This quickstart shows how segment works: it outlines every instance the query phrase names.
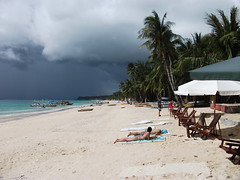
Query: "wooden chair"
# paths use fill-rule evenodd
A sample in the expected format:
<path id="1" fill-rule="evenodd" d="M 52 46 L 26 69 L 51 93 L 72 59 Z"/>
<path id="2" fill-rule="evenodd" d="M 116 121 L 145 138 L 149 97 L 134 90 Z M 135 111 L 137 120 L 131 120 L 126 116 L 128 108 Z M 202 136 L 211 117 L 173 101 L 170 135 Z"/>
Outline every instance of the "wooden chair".
<path id="1" fill-rule="evenodd" d="M 174 115 L 175 120 L 177 118 L 175 117 L 184 116 L 188 115 L 188 107 L 185 107 L 183 111 L 181 112 L 176 112 Z"/>
<path id="2" fill-rule="evenodd" d="M 200 113 L 198 122 L 196 123 L 203 126 L 206 126 L 206 122 L 205 118 L 207 114 L 205 113 Z"/>
<path id="3" fill-rule="evenodd" d="M 187 131 L 187 135 L 189 139 L 190 137 L 190 133 L 191 135 L 195 133 L 195 131 L 191 130 L 190 127 L 191 126 L 195 125 L 197 123 L 193 122 L 186 122 L 185 125 Z M 207 114 L 205 113 L 200 113 L 199 118 L 197 124 L 202 126 L 206 126 L 206 122 L 205 118 Z"/>
<path id="4" fill-rule="evenodd" d="M 184 125 L 188 122 L 194 122 L 195 124 L 195 116 L 196 110 L 192 110 L 192 112 L 188 115 L 178 115 L 178 123 L 179 121 L 178 125 L 181 126 L 179 125 Z"/>
<path id="5" fill-rule="evenodd" d="M 221 137 L 221 134 L 219 120 L 221 116 L 220 114 L 215 114 L 213 119 L 209 125 L 207 126 L 200 125 L 196 123 L 188 127 L 187 131 L 188 137 L 190 137 L 189 135 L 189 131 L 192 130 L 192 132 L 195 132 L 191 134 L 194 135 L 195 133 L 202 134 L 202 138 L 205 139 L 208 137 L 215 137 L 220 136 L 217 133 L 216 127 L 218 123 L 218 125 L 220 134 Z"/>
<path id="6" fill-rule="evenodd" d="M 175 114 L 181 112 L 182 107 L 180 106 L 179 105 L 177 109 L 173 109 L 171 110 L 173 118 L 175 115 Z"/>
<path id="7" fill-rule="evenodd" d="M 218 138 L 222 141 L 220 146 L 219 147 L 221 148 L 229 154 L 233 154 L 232 155 L 229 159 L 232 161 L 234 161 L 234 159 L 238 154 L 240 157 L 240 141 L 236 140 L 225 139 L 223 138 Z M 240 160 L 238 160 L 237 164 L 240 164 Z M 232 147 L 237 147 L 235 148 Z"/>

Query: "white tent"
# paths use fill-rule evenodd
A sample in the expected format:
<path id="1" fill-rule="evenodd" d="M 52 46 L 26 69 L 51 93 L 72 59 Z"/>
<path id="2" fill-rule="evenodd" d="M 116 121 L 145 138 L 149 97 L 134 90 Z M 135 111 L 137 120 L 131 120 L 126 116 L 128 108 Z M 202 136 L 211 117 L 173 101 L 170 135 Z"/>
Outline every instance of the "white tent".
<path id="1" fill-rule="evenodd" d="M 218 91 L 218 93 L 222 96 L 239 95 L 240 95 L 240 81 L 219 80 L 218 80 L 193 80 L 178 87 L 178 91 L 173 92 L 178 95 L 182 95 L 189 96 L 187 95 L 193 96 L 212 95 L 216 95 Z"/>

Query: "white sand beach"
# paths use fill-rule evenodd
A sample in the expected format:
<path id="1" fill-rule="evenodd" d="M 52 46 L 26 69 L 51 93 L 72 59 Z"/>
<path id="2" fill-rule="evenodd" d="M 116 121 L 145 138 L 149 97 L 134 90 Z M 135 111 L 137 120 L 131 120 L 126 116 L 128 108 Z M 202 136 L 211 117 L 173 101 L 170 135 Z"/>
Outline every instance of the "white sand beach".
<path id="1" fill-rule="evenodd" d="M 235 165 L 228 159 L 231 155 L 224 152 L 219 146 L 221 142 L 217 139 L 212 139 L 202 140 L 200 137 L 192 138 L 186 138 L 186 128 L 177 125 L 178 121 L 172 118 L 163 121 L 171 121 L 172 123 L 156 126 L 158 128 L 163 128 L 168 130 L 170 134 L 165 135 L 166 141 L 159 142 L 122 144 L 121 143 L 113 144 L 116 138 L 126 137 L 129 132 L 119 131 L 123 128 L 138 127 L 148 126 L 145 124 L 136 125 L 131 123 L 146 120 L 157 119 L 158 110 L 147 107 L 136 107 L 133 105 L 122 105 L 119 103 L 115 106 L 110 106 L 106 105 L 98 106 L 94 106 L 92 111 L 77 112 L 79 108 L 34 116 L 26 117 L 19 120 L 0 123 L 0 179 L 6 180 L 10 179 L 65 180 L 75 180 L 126 179 L 137 180 L 156 179 L 227 179 L 239 180 L 240 174 L 240 165 Z M 222 117 L 221 126 L 223 137 L 240 140 L 240 128 L 225 122 L 240 122 L 240 118 L 239 114 L 224 114 Z M 202 112 L 214 112 L 209 108 L 196 108 L 198 116 Z M 168 118 L 169 114 L 167 109 L 163 109 L 161 118 Z M 156 120 L 153 123 L 161 122 Z"/>

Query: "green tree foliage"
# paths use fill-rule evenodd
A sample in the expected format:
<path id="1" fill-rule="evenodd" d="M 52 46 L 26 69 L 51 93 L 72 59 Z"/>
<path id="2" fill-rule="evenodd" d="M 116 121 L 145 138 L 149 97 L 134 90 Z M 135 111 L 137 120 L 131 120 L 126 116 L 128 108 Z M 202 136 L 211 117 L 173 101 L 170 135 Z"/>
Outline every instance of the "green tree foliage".
<path id="1" fill-rule="evenodd" d="M 124 96 L 122 92 L 120 91 L 116 91 L 118 92 L 115 92 L 108 98 L 111 99 L 124 100 Z"/>
<path id="2" fill-rule="evenodd" d="M 236 57 L 239 53 L 240 47 L 240 34 L 239 36 L 240 31 L 239 24 L 238 11 L 237 7 L 233 7 L 230 14 L 230 18 L 228 19 L 222 10 L 218 10 L 219 16 L 212 14 L 206 14 L 206 21 L 208 25 L 212 28 L 212 32 L 208 34 L 202 36 L 201 33 L 196 33 L 192 34 L 192 39 L 184 39 L 180 46 L 177 48 L 179 58 L 178 62 L 175 67 L 175 75 L 178 81 L 178 85 L 182 84 L 190 80 L 189 77 L 188 71 L 227 59 L 228 58 Z"/>
<path id="3" fill-rule="evenodd" d="M 210 44 L 210 37 L 211 36 L 207 35 L 202 36 L 201 33 L 196 33 L 192 34 L 192 39 L 183 39 L 180 45 L 177 49 L 178 55 L 178 61 L 175 65 L 174 69 L 174 73 L 178 83 L 178 85 L 182 84 L 190 80 L 189 78 L 188 71 L 214 63 L 218 61 L 218 59 L 212 54 L 213 50 L 209 44 Z"/>
<path id="4" fill-rule="evenodd" d="M 151 52 L 150 56 L 146 62 L 128 63 L 127 72 L 129 77 L 130 78 L 120 83 L 119 87 L 123 96 L 125 97 L 143 101 L 150 97 L 161 95 L 172 97 L 174 95 L 173 91 L 176 90 L 177 86 L 190 81 L 188 71 L 237 56 L 240 54 L 240 21 L 238 15 L 239 12 L 237 7 L 232 7 L 230 13 L 229 19 L 221 9 L 217 11 L 219 16 L 212 14 L 206 14 L 206 24 L 210 26 L 212 30 L 209 34 L 203 35 L 200 33 L 193 33 L 191 39 L 184 39 L 180 36 L 172 32 L 171 27 L 173 23 L 169 21 L 165 21 L 167 13 L 161 19 L 154 10 L 152 16 L 145 17 L 144 26 L 139 32 L 139 38 L 146 40 L 141 46 L 145 47 Z M 175 98 L 179 101 L 177 95 Z"/>
<path id="5" fill-rule="evenodd" d="M 173 69 L 172 64 L 177 60 L 176 45 L 179 44 L 181 37 L 177 35 L 172 32 L 171 27 L 173 23 L 169 21 L 165 21 L 166 17 L 166 12 L 161 20 L 158 15 L 155 11 L 152 12 L 153 16 L 149 16 L 145 18 L 144 23 L 145 26 L 139 31 L 139 38 L 142 39 L 146 39 L 146 41 L 141 45 L 147 47 L 151 52 L 151 56 L 150 58 L 153 64 L 153 66 L 157 66 L 156 67 L 152 69 L 155 70 L 155 76 L 157 72 L 158 77 L 159 76 L 164 76 L 161 74 L 165 74 L 168 80 L 168 82 L 164 81 L 164 85 L 172 87 L 171 88 L 172 92 L 176 89 L 176 85 L 175 80 L 173 74 Z M 160 68 L 163 71 L 159 73 Z M 176 95 L 176 99 L 178 100 L 178 98 Z M 162 81 L 158 82 L 162 83 Z"/>
<path id="6" fill-rule="evenodd" d="M 148 82 L 146 78 L 147 76 L 150 72 L 151 68 L 147 62 L 137 62 L 135 63 L 129 63 L 127 67 L 127 73 L 129 77 L 129 79 L 124 80 L 126 81 L 121 82 L 119 86 L 122 91 L 122 92 L 126 99 L 127 98 L 131 98 L 135 100 L 143 101 L 146 100 L 147 96 L 147 92 L 149 91 L 147 84 L 147 82 Z"/>
<path id="7" fill-rule="evenodd" d="M 222 53 L 220 57 L 218 58 L 223 59 L 225 59 L 235 57 L 239 55 L 240 41 L 240 28 L 239 23 L 240 23 L 238 15 L 238 8 L 236 7 L 232 7 L 230 13 L 230 18 L 228 18 L 222 10 L 218 10 L 219 18 L 215 15 L 211 13 L 206 15 L 206 22 L 212 29 L 211 35 L 211 39 L 215 45 L 217 51 L 221 51 Z"/>

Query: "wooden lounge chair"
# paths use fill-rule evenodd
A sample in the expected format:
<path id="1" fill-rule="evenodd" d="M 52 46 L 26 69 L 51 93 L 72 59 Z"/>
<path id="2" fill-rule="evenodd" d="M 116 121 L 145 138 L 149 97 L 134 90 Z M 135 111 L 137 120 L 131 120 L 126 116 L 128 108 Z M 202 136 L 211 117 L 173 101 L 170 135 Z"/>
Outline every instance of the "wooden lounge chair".
<path id="1" fill-rule="evenodd" d="M 200 134 L 202 134 L 202 138 L 205 139 L 208 137 L 218 137 L 219 135 L 218 136 L 216 128 L 217 124 L 218 124 L 220 135 L 221 137 L 221 134 L 219 120 L 221 116 L 220 114 L 215 114 L 213 119 L 209 125 L 207 126 L 200 125 L 196 123 L 190 126 L 189 127 L 187 130 L 188 137 L 191 137 L 188 135 L 190 135 L 189 131 L 192 130 L 193 133 L 190 133 L 193 135 L 197 133 Z"/>
<path id="2" fill-rule="evenodd" d="M 225 139 L 223 138 L 218 138 L 222 141 L 220 146 L 218 146 L 227 152 L 225 153 L 232 154 L 232 155 L 229 159 L 233 162 L 234 162 L 234 158 L 238 155 L 240 156 L 240 141 L 236 140 Z M 240 164 L 240 160 L 238 160 L 237 164 Z M 235 147 L 237 148 L 232 148 Z"/>
<path id="3" fill-rule="evenodd" d="M 172 114 L 173 118 L 177 112 L 178 113 L 182 111 L 182 107 L 180 106 L 179 105 L 177 109 L 173 109 L 171 110 Z"/>
<path id="4" fill-rule="evenodd" d="M 188 122 L 192 122 L 195 123 L 195 116 L 196 110 L 192 110 L 192 112 L 188 115 L 178 115 L 178 123 L 179 121 L 178 125 L 181 126 L 179 125 L 184 125 Z"/>
<path id="5" fill-rule="evenodd" d="M 205 113 L 200 113 L 199 118 L 197 124 L 204 126 L 206 126 L 206 122 L 205 118 L 207 114 Z"/>
<path id="6" fill-rule="evenodd" d="M 185 107 L 183 111 L 181 112 L 176 112 L 174 115 L 175 120 L 177 118 L 175 117 L 184 116 L 188 115 L 188 107 Z"/>
<path id="7" fill-rule="evenodd" d="M 189 122 L 189 121 L 185 123 L 185 126 L 187 131 L 187 135 L 190 139 L 190 134 L 194 134 L 196 132 L 194 131 L 192 129 L 190 133 L 190 126 L 194 126 L 196 124 L 203 126 L 206 126 L 206 122 L 205 118 L 207 114 L 205 113 L 200 113 L 199 118 L 197 123 L 193 122 Z"/>
<path id="8" fill-rule="evenodd" d="M 205 118 L 207 115 L 207 113 L 200 113 L 198 120 L 195 124 L 195 122 L 187 122 L 186 125 L 190 126 L 191 125 L 198 124 L 204 126 L 206 126 L 206 122 Z"/>

